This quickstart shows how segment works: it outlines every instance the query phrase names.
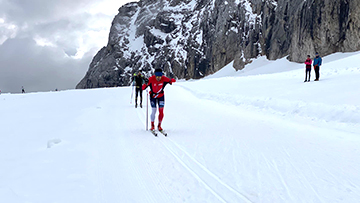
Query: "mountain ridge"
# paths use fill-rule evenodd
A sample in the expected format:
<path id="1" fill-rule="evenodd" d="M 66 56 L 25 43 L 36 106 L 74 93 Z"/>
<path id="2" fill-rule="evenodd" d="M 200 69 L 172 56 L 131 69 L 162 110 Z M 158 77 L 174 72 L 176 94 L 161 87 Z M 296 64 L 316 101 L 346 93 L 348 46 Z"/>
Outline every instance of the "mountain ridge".
<path id="1" fill-rule="evenodd" d="M 237 70 L 241 70 L 255 58 L 265 56 L 272 61 L 287 56 L 289 61 L 302 62 L 308 53 L 313 56 L 316 51 L 323 56 L 336 52 L 351 52 L 360 50 L 359 38 L 360 34 L 359 21 L 360 23 L 359 6 L 355 0 L 329 0 L 320 2 L 297 0 L 292 1 L 258 0 L 142 0 L 138 2 L 127 3 L 120 8 L 112 23 L 107 46 L 102 48 L 94 57 L 85 76 L 75 88 L 92 88 L 130 85 L 132 73 L 141 70 L 148 77 L 155 68 L 162 68 L 168 77 L 175 77 L 181 79 L 197 79 L 214 73 L 234 60 L 233 67 Z"/>

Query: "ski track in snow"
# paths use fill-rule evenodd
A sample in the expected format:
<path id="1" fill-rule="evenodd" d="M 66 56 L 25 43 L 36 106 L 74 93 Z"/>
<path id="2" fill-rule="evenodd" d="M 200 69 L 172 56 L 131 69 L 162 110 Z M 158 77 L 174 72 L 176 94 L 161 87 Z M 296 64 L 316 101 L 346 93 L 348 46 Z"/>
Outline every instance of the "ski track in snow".
<path id="1" fill-rule="evenodd" d="M 84 115 L 84 117 L 98 117 L 103 118 L 110 114 L 116 116 L 99 122 L 100 130 L 95 127 L 91 128 L 96 132 L 100 132 L 104 129 L 104 134 L 101 136 L 94 134 L 92 137 L 94 145 L 91 151 L 95 160 L 91 160 L 91 169 L 97 188 L 95 194 L 96 202 L 112 202 L 116 201 L 133 202 L 152 202 L 154 203 L 159 201 L 166 202 L 166 200 L 154 193 L 153 190 L 160 191 L 168 191 L 165 186 L 158 181 L 158 176 L 156 171 L 150 164 L 146 169 L 140 166 L 138 159 L 133 155 L 151 155 L 143 148 L 136 148 L 136 151 L 128 146 L 137 146 L 136 140 L 130 139 L 120 139 L 117 132 L 123 132 L 124 129 L 116 128 L 117 123 L 128 123 L 129 126 L 134 125 L 132 121 L 139 117 L 133 114 L 133 108 L 127 108 L 126 117 L 121 117 L 121 112 L 117 112 L 117 108 L 111 109 L 115 105 L 110 103 L 101 104 L 100 114 L 92 115 Z M 159 184 L 149 184 L 154 188 L 148 188 L 148 182 L 157 183 Z M 140 195 L 134 194 L 134 191 L 141 191 Z M 125 130 L 125 134 L 131 135 L 131 132 Z"/>
<path id="2" fill-rule="evenodd" d="M 184 167 L 192 173 L 198 179 L 206 185 L 212 193 L 216 196 L 223 202 L 232 202 L 241 199 L 245 202 L 251 202 L 245 195 L 240 193 L 230 186 L 228 185 L 204 166 L 197 161 L 188 153 L 186 151 L 170 138 L 168 140 L 171 142 L 162 142 L 165 147 L 173 154 L 175 158 L 181 162 Z M 216 188 L 216 192 L 210 188 Z M 168 146 L 172 144 L 174 146 Z M 186 159 L 186 162 L 182 161 Z M 223 186 L 224 187 L 220 187 L 220 185 Z M 183 154 L 183 156 L 180 155 Z M 223 196 L 225 197 L 220 197 Z"/>
<path id="3" fill-rule="evenodd" d="M 300 176 L 301 174 L 301 176 L 305 183 L 303 183 L 303 186 L 311 189 L 316 196 L 318 198 L 319 202 L 324 202 L 324 200 L 322 198 L 314 188 L 310 182 L 308 178 L 309 177 L 306 177 L 302 171 L 298 170 L 298 169 L 291 160 L 291 156 L 288 151 L 284 146 L 283 149 L 284 152 L 287 156 L 289 162 L 293 168 Z"/>
<path id="4" fill-rule="evenodd" d="M 243 203 L 244 202 L 251 203 L 251 202 L 245 195 L 240 193 L 230 186 L 228 185 L 204 166 L 200 163 L 188 153 L 179 145 L 169 137 L 163 139 L 159 138 L 162 144 L 174 157 L 193 177 L 204 185 L 206 189 L 210 191 L 220 202 L 239 202 L 241 199 Z M 138 108 L 136 111 L 139 118 L 144 126 L 147 124 L 144 118 L 145 113 Z M 158 137 L 164 137 L 159 132 Z"/>
<path id="5" fill-rule="evenodd" d="M 238 189 L 235 189 L 225 182 L 218 176 L 211 172 L 211 169 L 209 169 L 198 161 L 183 147 L 171 138 L 171 133 L 168 138 L 159 138 L 162 144 L 175 158 L 196 179 L 204 185 L 220 202 L 255 202 L 248 198 L 246 192 L 239 192 Z M 288 186 L 288 182 L 282 175 L 283 172 L 279 170 L 279 163 L 291 166 L 296 173 L 301 177 L 299 181 L 303 187 L 308 188 L 312 191 L 318 202 L 326 202 L 323 199 L 314 188 L 304 173 L 299 170 L 293 163 L 291 155 L 285 147 L 282 147 L 282 153 L 286 154 L 287 159 L 283 160 L 275 160 L 271 157 L 265 156 L 262 152 L 262 158 L 267 165 L 270 171 L 274 172 L 280 182 L 279 183 L 286 193 L 278 197 L 285 202 L 290 200 L 296 202 L 298 197 L 294 196 L 291 190 Z M 260 188 L 262 187 L 262 178 L 259 170 L 257 170 L 256 175 L 258 181 L 257 182 Z M 237 171 L 235 150 L 232 151 L 233 157 L 233 161 L 234 171 Z M 144 113 L 139 114 L 140 111 L 137 111 L 140 119 L 145 126 Z M 179 86 L 192 94 L 194 94 L 189 89 Z M 261 193 L 256 196 L 261 200 Z M 272 177 L 274 183 L 279 182 Z M 202 97 L 196 97 L 201 100 L 205 98 Z M 251 155 L 252 159 L 257 155 Z M 257 166 L 261 166 L 259 160 Z M 340 180 L 334 179 L 337 183 Z M 219 102 L 216 98 L 214 101 Z M 277 188 L 280 186 L 273 185 Z M 310 171 L 312 170 L 309 164 Z M 345 184 L 344 187 L 348 187 Z"/>
<path id="6" fill-rule="evenodd" d="M 296 173 L 301 177 L 298 181 L 305 187 L 313 191 L 313 195 L 316 197 L 317 201 L 315 202 L 326 202 L 317 191 L 311 184 L 308 179 L 301 170 L 296 167 L 291 159 L 289 152 L 283 147 L 283 153 L 285 153 L 289 159 L 283 160 L 276 160 L 275 161 L 273 157 L 265 156 L 262 152 L 263 158 L 269 169 L 269 171 L 273 171 L 279 178 L 278 179 L 285 190 L 287 197 L 283 196 L 284 194 L 279 197 L 282 201 L 286 202 L 290 200 L 293 202 L 299 199 L 299 197 L 293 195 L 292 192 L 293 189 L 289 189 L 287 180 L 283 176 L 283 171 L 279 171 L 279 163 L 283 164 L 282 169 L 285 165 L 287 167 L 291 166 Z M 182 87 L 182 86 L 178 84 L 175 86 L 182 88 L 187 91 L 191 93 L 192 95 L 200 100 L 210 100 L 215 102 L 224 101 L 217 98 L 211 97 L 212 99 L 202 97 L 195 94 L 190 89 Z M 328 181 L 332 179 L 331 184 L 341 183 L 341 181 L 332 176 L 331 179 L 327 178 Z M 258 183 L 261 188 L 261 176 L 258 171 L 257 175 L 258 179 Z M 349 188 L 349 183 L 343 185 L 344 188 Z M 312 167 L 309 163 L 309 171 L 313 171 Z M 279 182 L 273 177 L 272 178 L 274 183 Z M 314 174 L 315 178 L 321 178 Z M 258 164 L 259 168 L 262 165 Z M 227 101 L 223 103 L 228 104 Z M 249 156 L 254 158 L 255 156 Z M 277 189 L 280 186 L 276 186 Z M 261 194 L 260 196 L 259 198 L 261 198 Z M 330 173 L 330 171 L 327 172 Z"/>

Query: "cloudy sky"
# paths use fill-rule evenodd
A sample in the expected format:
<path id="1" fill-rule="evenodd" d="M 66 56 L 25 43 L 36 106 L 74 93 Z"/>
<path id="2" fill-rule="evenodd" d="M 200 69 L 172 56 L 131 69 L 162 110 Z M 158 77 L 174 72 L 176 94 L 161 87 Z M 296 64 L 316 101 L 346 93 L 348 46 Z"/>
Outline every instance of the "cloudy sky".
<path id="1" fill-rule="evenodd" d="M 0 89 L 3 94 L 7 92 L 16 93 L 21 92 L 22 85 L 27 92 L 50 91 L 57 89 L 61 90 L 68 89 L 74 89 L 77 84 L 84 76 L 93 57 L 101 47 L 106 46 L 112 20 L 118 12 L 118 8 L 127 3 L 136 1 L 138 0 L 20 0 L 0 0 Z"/>

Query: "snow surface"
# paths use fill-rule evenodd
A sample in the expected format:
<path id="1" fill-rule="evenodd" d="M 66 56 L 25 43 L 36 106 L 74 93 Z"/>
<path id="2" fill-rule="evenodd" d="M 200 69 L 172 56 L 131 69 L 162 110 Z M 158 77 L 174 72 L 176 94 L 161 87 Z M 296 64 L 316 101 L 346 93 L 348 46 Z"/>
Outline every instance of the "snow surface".
<path id="1" fill-rule="evenodd" d="M 320 81 L 314 82 L 314 71 L 311 82 L 304 83 L 304 64 L 291 63 L 283 59 L 268 62 L 265 58 L 257 59 L 243 70 L 237 72 L 229 65 L 217 73 L 202 80 L 177 82 L 165 88 L 166 101 L 163 127 L 169 132 L 169 137 L 155 137 L 145 129 L 146 119 L 146 108 L 134 109 L 134 102 L 130 103 L 132 87 L 126 87 L 25 94 L 0 94 L 0 119 L 1 123 L 0 138 L 0 202 L 20 203 L 29 202 L 43 203 L 56 202 L 66 203 L 93 202 L 242 202 L 342 202 L 351 203 L 360 201 L 360 64 L 360 52 L 344 54 L 335 54 L 323 58 Z"/>

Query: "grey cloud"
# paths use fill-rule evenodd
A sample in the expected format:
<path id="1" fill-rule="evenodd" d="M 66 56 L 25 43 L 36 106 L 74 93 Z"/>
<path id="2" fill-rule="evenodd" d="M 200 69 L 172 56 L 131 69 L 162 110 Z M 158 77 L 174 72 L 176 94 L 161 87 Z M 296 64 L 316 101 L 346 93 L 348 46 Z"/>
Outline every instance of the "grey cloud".
<path id="1" fill-rule="evenodd" d="M 37 23 L 31 26 L 19 30 L 17 36 L 22 37 L 30 37 L 39 36 L 47 39 L 52 42 L 61 46 L 62 44 L 66 45 L 70 45 L 76 42 L 74 39 L 78 38 L 79 34 L 85 33 L 85 32 L 90 30 L 94 31 L 98 31 L 102 28 L 90 28 L 91 24 L 94 19 L 98 20 L 101 19 L 106 20 L 110 23 L 104 25 L 104 27 L 108 27 L 110 30 L 111 22 L 109 16 L 101 15 L 91 15 L 87 13 L 81 13 L 70 17 L 66 17 L 55 21 L 48 21 L 40 23 Z M 67 43 L 63 41 L 69 41 Z"/>
<path id="2" fill-rule="evenodd" d="M 26 23 L 37 23 L 47 21 L 54 21 L 81 11 L 85 6 L 91 4 L 97 0 L 75 0 L 77 1 L 69 0 L 14 0 L 1 0 L 1 6 L 0 11 L 6 15 L 6 19 L 17 24 Z"/>
<path id="3" fill-rule="evenodd" d="M 113 17 L 101 13 L 95 14 L 91 14 L 85 10 L 95 3 L 100 2 L 96 0 L 0 0 L 0 43 L 0 90 L 3 92 L 17 92 L 21 91 L 21 86 L 25 87 L 27 91 L 46 91 L 56 89 L 73 89 L 81 79 L 85 75 L 92 58 L 101 47 L 105 46 Z M 38 46 L 34 40 L 41 38 L 50 43 L 54 46 Z M 81 59 L 75 59 L 68 56 L 74 56 L 79 48 L 86 52 Z M 15 26 L 15 29 L 8 29 L 9 25 Z M 124 4 L 129 0 L 118 0 Z M 99 25 L 99 20 L 104 23 Z M 103 32 L 107 29 L 107 33 Z"/>
<path id="4" fill-rule="evenodd" d="M 0 90 L 3 92 L 21 92 L 21 86 L 24 86 L 26 90 L 30 92 L 39 91 L 47 91 L 57 89 L 73 89 L 83 76 L 86 71 L 88 64 L 92 57 L 92 54 L 87 54 L 81 59 L 74 59 L 66 56 L 65 53 L 58 49 L 53 47 L 43 47 L 37 46 L 35 40 L 28 38 L 20 39 L 14 38 L 16 39 L 9 39 L 0 46 L 0 58 Z"/>
<path id="5" fill-rule="evenodd" d="M 91 30 L 96 32 L 107 27 L 110 29 L 112 17 L 102 14 L 92 15 L 83 10 L 84 8 L 97 0 L 79 0 L 75 1 L 71 0 L 34 0 L 30 1 L 18 0 L 0 0 L 1 6 L 0 11 L 3 15 L 2 18 L 5 19 L 5 23 L 15 25 L 18 27 L 16 36 L 20 38 L 34 38 L 41 37 L 61 48 L 69 55 L 74 55 L 79 45 L 79 36 L 86 39 L 86 36 L 81 36 L 88 31 Z M 0 42 L 4 41 L 6 38 L 10 38 L 14 33 L 0 26 Z M 109 23 L 103 27 L 92 27 L 91 25 L 94 20 L 102 19 L 109 22 Z"/>

